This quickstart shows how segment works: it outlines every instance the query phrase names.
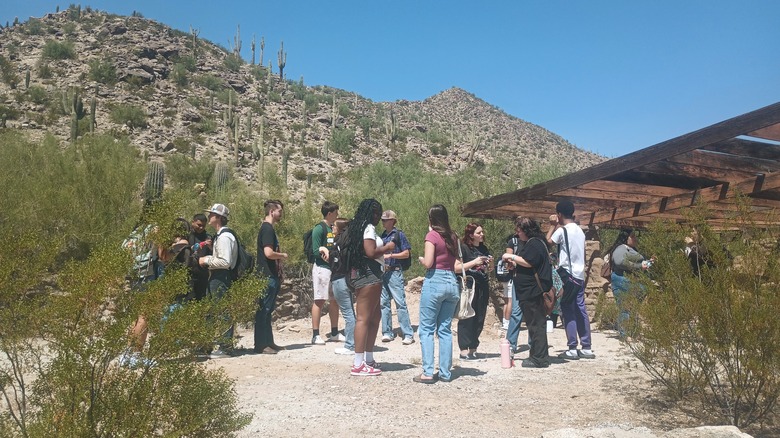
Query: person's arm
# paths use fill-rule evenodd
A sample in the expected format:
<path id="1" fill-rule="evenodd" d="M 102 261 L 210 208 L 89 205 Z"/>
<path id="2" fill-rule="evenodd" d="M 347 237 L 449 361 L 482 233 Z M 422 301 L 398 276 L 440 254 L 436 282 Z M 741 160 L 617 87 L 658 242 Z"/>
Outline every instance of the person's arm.
<path id="1" fill-rule="evenodd" d="M 558 242 L 552 238 L 556 230 L 563 225 L 559 223 L 557 215 L 551 215 L 549 219 L 549 226 L 547 231 L 546 238 L 548 244 L 557 244 Z"/>
<path id="2" fill-rule="evenodd" d="M 329 252 L 328 248 L 324 246 L 320 246 L 318 249 L 319 253 L 323 260 L 327 262 L 329 258 Z"/>
<path id="3" fill-rule="evenodd" d="M 522 266 L 531 269 L 532 265 L 522 257 L 509 252 L 506 253 L 501 256 L 505 261 L 509 261 L 517 265 Z"/>
<path id="4" fill-rule="evenodd" d="M 312 255 L 315 259 L 319 257 L 320 253 L 319 248 L 327 245 L 325 227 L 321 221 L 320 223 L 315 226 L 312 231 Z"/>
<path id="5" fill-rule="evenodd" d="M 234 251 L 234 247 L 236 244 L 235 238 L 230 239 L 226 233 L 222 239 L 217 239 L 214 245 L 214 255 L 206 256 L 201 258 L 201 266 L 207 267 L 210 269 L 229 269 L 231 264 L 230 258 Z"/>
<path id="6" fill-rule="evenodd" d="M 268 245 L 270 246 L 264 246 L 263 250 L 264 252 L 265 257 L 270 260 L 274 260 L 287 259 L 289 254 L 281 252 L 277 252 L 273 250 L 272 246 Z"/>
<path id="7" fill-rule="evenodd" d="M 456 272 L 460 272 L 465 269 L 466 270 L 472 269 L 480 265 L 488 263 L 489 259 L 487 256 L 478 256 L 471 260 L 467 261 L 461 262 L 461 260 L 456 260 L 455 264 L 455 268 Z M 460 245 L 462 255 L 464 260 L 470 257 L 471 255 L 470 249 L 465 245 L 460 242 L 457 244 Z"/>
<path id="8" fill-rule="evenodd" d="M 381 246 L 376 246 L 376 240 L 372 238 L 364 238 L 363 242 L 364 248 L 365 253 L 367 258 L 375 259 L 382 255 L 384 255 L 386 251 L 392 251 L 395 247 L 395 243 L 391 241 Z"/>
<path id="9" fill-rule="evenodd" d="M 425 269 L 430 269 L 433 267 L 435 260 L 435 247 L 433 243 L 426 240 L 424 246 L 424 256 L 419 257 L 419 261 L 427 268 Z"/>

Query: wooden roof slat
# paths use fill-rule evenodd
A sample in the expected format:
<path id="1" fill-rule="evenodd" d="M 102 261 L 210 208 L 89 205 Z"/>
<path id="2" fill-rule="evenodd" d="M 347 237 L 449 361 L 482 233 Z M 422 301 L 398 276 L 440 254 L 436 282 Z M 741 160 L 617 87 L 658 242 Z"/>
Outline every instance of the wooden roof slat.
<path id="1" fill-rule="evenodd" d="M 653 196 L 671 196 L 687 192 L 689 190 L 673 187 L 658 186 L 617 181 L 605 180 L 597 180 L 573 187 L 588 190 L 601 190 L 615 192 L 620 192 L 628 194 L 635 194 Z"/>
<path id="2" fill-rule="evenodd" d="M 780 162 L 775 160 L 759 159 L 755 157 L 745 156 L 741 156 L 705 150 L 695 150 L 666 159 L 668 161 L 683 165 L 700 166 L 712 169 L 716 169 L 731 170 L 736 169 L 746 172 L 756 172 L 760 173 L 769 172 L 780 170 Z"/>
<path id="3" fill-rule="evenodd" d="M 766 139 L 780 142 L 780 123 L 776 123 L 776 124 L 750 132 L 748 135 L 755 137 L 762 138 Z"/>
<path id="4" fill-rule="evenodd" d="M 765 107 L 655 145 L 559 178 L 527 188 L 468 203 L 461 208 L 461 212 L 467 216 L 480 211 L 488 210 L 507 203 L 511 203 L 553 194 L 564 189 L 602 179 L 661 160 L 723 141 L 750 132 L 757 131 L 780 122 L 780 102 Z"/>
<path id="5" fill-rule="evenodd" d="M 659 174 L 674 174 L 694 179 L 707 179 L 717 181 L 722 181 L 739 180 L 754 176 L 756 172 L 744 171 L 736 169 L 721 169 L 695 165 L 683 164 L 675 163 L 663 160 L 643 166 L 640 171 Z"/>
<path id="6" fill-rule="evenodd" d="M 703 147 L 704 150 L 712 151 L 753 158 L 758 159 L 780 161 L 780 145 L 777 145 L 740 138 L 736 138 L 730 140 L 717 143 Z"/>

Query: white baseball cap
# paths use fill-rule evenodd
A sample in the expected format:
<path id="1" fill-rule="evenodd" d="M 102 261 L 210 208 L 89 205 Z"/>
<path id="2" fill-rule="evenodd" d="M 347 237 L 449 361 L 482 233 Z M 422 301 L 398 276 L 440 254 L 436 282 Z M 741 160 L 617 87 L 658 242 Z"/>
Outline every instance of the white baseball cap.
<path id="1" fill-rule="evenodd" d="M 204 210 L 209 213 L 213 213 L 221 216 L 227 218 L 229 217 L 229 210 L 225 205 L 217 203 L 217 204 L 212 205 L 211 209 Z"/>

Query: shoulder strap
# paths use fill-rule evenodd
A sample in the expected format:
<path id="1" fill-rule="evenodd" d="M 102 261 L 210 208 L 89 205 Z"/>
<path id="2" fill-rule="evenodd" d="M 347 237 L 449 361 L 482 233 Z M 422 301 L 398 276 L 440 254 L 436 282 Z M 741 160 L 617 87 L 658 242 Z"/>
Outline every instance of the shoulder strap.
<path id="1" fill-rule="evenodd" d="M 573 270 L 571 260 L 571 254 L 569 246 L 568 235 L 568 234 L 566 229 L 564 225 L 562 228 L 563 230 L 565 242 L 567 256 L 567 260 L 569 265 L 569 272 L 573 274 Z"/>

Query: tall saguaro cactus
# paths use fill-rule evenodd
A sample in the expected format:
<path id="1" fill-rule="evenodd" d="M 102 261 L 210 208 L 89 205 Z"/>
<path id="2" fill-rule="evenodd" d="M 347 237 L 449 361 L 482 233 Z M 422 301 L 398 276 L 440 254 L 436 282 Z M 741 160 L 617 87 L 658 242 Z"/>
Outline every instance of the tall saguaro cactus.
<path id="1" fill-rule="evenodd" d="M 385 131 L 387 135 L 388 139 L 388 144 L 392 143 L 394 145 L 398 137 L 398 128 L 396 119 L 394 114 L 391 110 L 389 118 L 385 120 Z"/>
<path id="2" fill-rule="evenodd" d="M 238 158 L 240 134 L 239 114 L 233 109 L 233 92 L 229 91 L 229 95 L 228 108 L 226 108 L 223 114 L 223 120 L 228 130 L 228 134 L 229 140 L 234 144 L 234 158 L 238 166 Z"/>
<path id="3" fill-rule="evenodd" d="M 162 196 L 165 180 L 165 165 L 161 162 L 153 161 L 148 164 L 144 188 L 144 198 L 147 203 L 150 203 L 157 200 Z"/>
<path id="4" fill-rule="evenodd" d="M 282 151 L 282 178 L 284 183 L 285 189 L 288 184 L 288 160 L 290 153 L 288 148 L 284 147 Z"/>
<path id="5" fill-rule="evenodd" d="M 283 71 L 286 65 L 286 62 L 287 54 L 284 50 L 283 41 L 281 41 L 281 45 L 279 50 L 278 53 L 278 58 L 279 76 L 281 82 L 284 78 Z"/>
<path id="6" fill-rule="evenodd" d="M 230 172 L 229 165 L 223 161 L 218 161 L 215 166 L 214 175 L 213 179 L 214 191 L 216 199 L 224 199 L 227 194 L 227 188 L 230 176 Z"/>
<path id="7" fill-rule="evenodd" d="M 256 45 L 256 41 L 255 34 L 253 34 L 251 42 L 251 50 L 252 56 L 251 61 L 251 65 L 255 65 L 255 57 Z"/>
<path id="8" fill-rule="evenodd" d="M 261 36 L 260 45 L 260 55 L 258 65 L 263 66 L 264 51 L 265 45 L 264 36 Z M 268 74 L 271 74 L 270 68 L 269 70 Z"/>

